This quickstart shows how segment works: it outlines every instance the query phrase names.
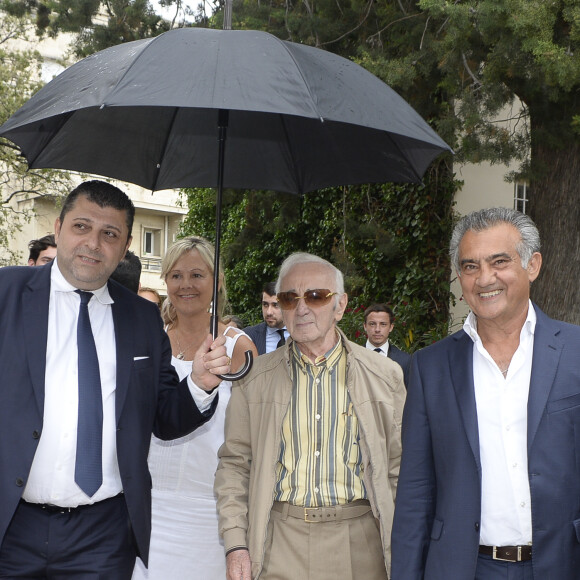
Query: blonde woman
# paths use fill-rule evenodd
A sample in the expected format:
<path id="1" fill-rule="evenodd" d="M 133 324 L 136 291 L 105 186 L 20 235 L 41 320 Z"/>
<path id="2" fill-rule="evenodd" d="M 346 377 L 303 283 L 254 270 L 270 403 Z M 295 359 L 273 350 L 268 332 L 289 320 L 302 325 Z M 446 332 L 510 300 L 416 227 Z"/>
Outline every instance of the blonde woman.
<path id="1" fill-rule="evenodd" d="M 231 383 L 224 381 L 219 385 L 219 404 L 211 420 L 189 436 L 172 441 L 162 441 L 153 437 L 149 457 L 149 465 L 153 480 L 152 501 L 152 532 L 148 571 L 139 559 L 132 579 L 167 580 L 184 580 L 198 578 L 205 580 L 224 580 L 226 576 L 224 551 L 219 539 L 216 506 L 213 490 L 214 475 L 217 465 L 217 450 L 223 442 L 225 410 L 230 397 Z M 172 347 L 172 363 L 181 378 L 191 371 L 193 355 L 207 336 L 210 323 L 213 288 L 214 246 L 201 237 L 189 237 L 178 241 L 169 249 L 162 262 L 162 277 L 167 285 L 167 297 L 163 304 L 161 312 Z M 257 351 L 251 339 L 241 331 L 219 323 L 219 331 L 226 336 L 227 355 L 232 359 L 232 373 L 243 365 L 245 350 L 251 350 L 257 357 Z M 218 299 L 218 310 L 224 306 L 226 296 L 223 273 L 220 266 L 220 287 Z"/>

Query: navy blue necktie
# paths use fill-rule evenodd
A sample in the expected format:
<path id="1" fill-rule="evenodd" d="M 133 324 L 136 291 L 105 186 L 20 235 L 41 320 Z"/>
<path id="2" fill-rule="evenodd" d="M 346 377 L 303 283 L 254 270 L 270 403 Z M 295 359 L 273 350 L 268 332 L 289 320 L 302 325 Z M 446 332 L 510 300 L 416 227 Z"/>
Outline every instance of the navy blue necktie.
<path id="1" fill-rule="evenodd" d="M 89 497 L 93 496 L 102 484 L 102 431 L 103 419 L 102 396 L 99 365 L 95 343 L 91 327 L 88 309 L 88 303 L 94 294 L 78 290 L 81 300 L 77 328 L 78 358 L 78 418 L 75 481 L 79 486 Z"/>
<path id="2" fill-rule="evenodd" d="M 380 348 L 375 348 L 374 351 L 380 353 L 382 353 L 382 349 Z"/>
<path id="3" fill-rule="evenodd" d="M 276 331 L 281 337 L 276 346 L 277 349 L 285 344 L 285 334 L 284 329 L 277 329 L 277 331 Z"/>

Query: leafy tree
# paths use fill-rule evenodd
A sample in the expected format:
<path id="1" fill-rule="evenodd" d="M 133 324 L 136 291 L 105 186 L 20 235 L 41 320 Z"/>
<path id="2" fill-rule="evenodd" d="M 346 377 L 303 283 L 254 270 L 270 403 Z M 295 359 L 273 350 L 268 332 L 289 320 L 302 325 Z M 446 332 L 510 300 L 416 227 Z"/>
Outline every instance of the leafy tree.
<path id="1" fill-rule="evenodd" d="M 34 213 L 30 211 L 19 211 L 14 203 L 15 198 L 30 197 L 46 197 L 52 200 L 57 200 L 62 192 L 67 191 L 70 185 L 68 174 L 62 172 L 47 170 L 28 170 L 25 159 L 19 155 L 18 149 L 9 141 L 0 138 L 0 266 L 21 262 L 21 258 L 10 247 L 14 232 L 21 229 L 23 224 L 34 217 Z M 16 49 L 17 42 L 27 38 L 27 25 L 24 19 L 4 14 L 0 21 L 0 124 L 4 123 L 42 84 L 40 80 L 40 69 L 42 61 L 37 52 Z"/>
<path id="2" fill-rule="evenodd" d="M 577 254 L 580 243 L 580 231 L 577 226 L 580 216 L 580 185 L 578 179 L 580 172 L 580 4 L 575 0 L 496 0 L 449 2 L 442 0 L 421 0 L 420 5 L 429 21 L 424 23 L 430 40 L 424 48 L 436 55 L 439 73 L 446 92 L 458 104 L 454 111 L 461 128 L 459 149 L 466 158 L 502 161 L 512 158 L 524 160 L 520 173 L 530 181 L 530 214 L 537 224 L 543 237 L 543 272 L 532 288 L 533 297 L 550 315 L 580 324 L 580 309 L 575 282 L 580 272 Z M 523 104 L 521 110 L 516 110 L 516 122 L 525 117 L 530 133 L 504 130 L 494 121 L 513 103 L 516 96 Z M 418 58 L 417 50 L 410 58 Z"/>
<path id="3" fill-rule="evenodd" d="M 35 17 L 36 28 L 39 35 L 46 33 L 54 37 L 63 32 L 69 32 L 76 35 L 72 47 L 77 57 L 81 58 L 103 49 L 122 43 L 155 36 L 168 30 L 172 24 L 156 14 L 148 0 L 3 0 L 0 4 L 9 13 L 17 15 L 29 14 Z"/>

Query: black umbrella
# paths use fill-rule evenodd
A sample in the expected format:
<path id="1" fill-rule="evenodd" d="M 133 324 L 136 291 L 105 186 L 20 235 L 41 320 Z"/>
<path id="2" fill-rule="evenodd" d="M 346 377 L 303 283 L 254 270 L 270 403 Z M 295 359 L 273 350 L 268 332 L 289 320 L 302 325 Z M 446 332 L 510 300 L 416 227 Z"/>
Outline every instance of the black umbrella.
<path id="1" fill-rule="evenodd" d="M 332 53 L 279 39 L 264 32 L 183 28 L 172 30 L 157 37 L 119 45 L 94 54 L 71 66 L 38 92 L 0 128 L 0 134 L 18 145 L 32 168 L 59 168 L 96 174 L 131 182 L 153 190 L 186 187 L 217 187 L 214 298 L 217 294 L 222 188 L 271 189 L 299 194 L 328 186 L 376 182 L 418 182 L 433 159 L 450 148 L 404 100 L 378 78 L 356 64 Z M 217 335 L 217 318 L 212 316 L 212 333 Z"/>

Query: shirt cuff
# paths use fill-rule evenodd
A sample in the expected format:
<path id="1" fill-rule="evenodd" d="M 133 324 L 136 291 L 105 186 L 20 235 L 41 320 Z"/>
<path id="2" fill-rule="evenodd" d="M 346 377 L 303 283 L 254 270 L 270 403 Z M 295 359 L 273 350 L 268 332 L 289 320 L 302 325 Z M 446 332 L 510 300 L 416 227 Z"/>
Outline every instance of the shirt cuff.
<path id="1" fill-rule="evenodd" d="M 191 374 L 188 374 L 187 379 L 187 383 L 191 394 L 193 398 L 196 405 L 201 413 L 207 411 L 210 407 L 218 392 L 218 388 L 215 388 L 209 393 L 196 385 L 191 378 Z"/>

